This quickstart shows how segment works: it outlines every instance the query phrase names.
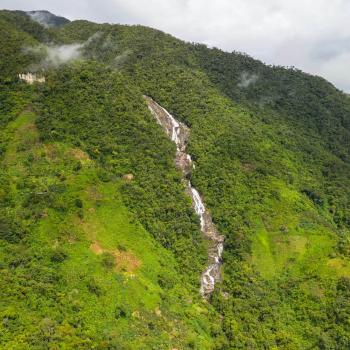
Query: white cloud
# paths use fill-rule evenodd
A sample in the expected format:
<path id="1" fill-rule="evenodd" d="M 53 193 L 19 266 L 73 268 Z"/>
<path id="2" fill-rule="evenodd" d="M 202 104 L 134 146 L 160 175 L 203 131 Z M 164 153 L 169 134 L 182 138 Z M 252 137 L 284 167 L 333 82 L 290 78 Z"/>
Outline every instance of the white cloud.
<path id="1" fill-rule="evenodd" d="M 259 77 L 255 74 L 250 74 L 247 72 L 243 72 L 240 77 L 240 82 L 236 85 L 240 88 L 244 88 L 243 89 L 248 87 L 251 85 L 256 83 Z"/>
<path id="2" fill-rule="evenodd" d="M 50 16 L 46 13 L 42 13 L 39 12 L 35 13 L 28 13 L 28 14 L 31 18 L 33 20 L 39 23 L 43 26 L 47 28 L 49 28 L 48 21 L 48 17 Z"/>
<path id="3" fill-rule="evenodd" d="M 24 51 L 30 52 L 36 54 L 41 58 L 40 62 L 32 65 L 29 68 L 30 71 L 35 71 L 45 69 L 52 67 L 56 67 L 70 62 L 77 59 L 81 58 L 82 54 L 82 50 L 84 47 L 85 43 L 73 43 L 75 44 L 63 45 L 41 45 L 34 47 L 23 47 Z"/>
<path id="4" fill-rule="evenodd" d="M 78 59 L 81 55 L 81 50 L 83 46 L 82 44 L 71 44 L 69 45 L 55 46 L 51 46 L 47 47 L 47 58 L 46 58 L 48 62 L 53 64 L 54 65 L 58 65 L 63 64 L 72 60 Z"/>
<path id="5" fill-rule="evenodd" d="M 230 51 L 235 50 L 245 52 L 268 63 L 295 66 L 308 72 L 322 75 L 340 88 L 350 91 L 350 75 L 348 67 L 348 60 L 350 53 L 350 0 L 248 0 L 126 0 L 76 0 L 73 7 L 70 0 L 2 0 L 2 7 L 30 10 L 35 9 L 45 9 L 72 19 L 83 18 L 101 22 L 143 24 L 163 30 L 185 40 L 201 42 Z M 323 52 L 324 48 L 330 49 Z"/>
<path id="6" fill-rule="evenodd" d="M 333 80 L 337 82 L 337 85 L 341 86 L 346 91 L 350 92 L 349 66 L 350 62 L 350 51 L 331 58 L 330 60 L 322 64 L 319 68 L 317 73 L 323 76 L 328 77 L 326 76 L 332 77 Z"/>

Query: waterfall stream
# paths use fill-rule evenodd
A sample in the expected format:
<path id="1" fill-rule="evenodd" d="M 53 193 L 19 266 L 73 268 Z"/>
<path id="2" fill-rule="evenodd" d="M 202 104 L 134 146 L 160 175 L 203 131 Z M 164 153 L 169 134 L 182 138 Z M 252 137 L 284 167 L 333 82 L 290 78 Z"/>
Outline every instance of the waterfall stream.
<path id="1" fill-rule="evenodd" d="M 194 167 L 191 156 L 185 152 L 190 130 L 186 125 L 178 121 L 166 110 L 149 97 L 145 96 L 144 97 L 152 114 L 172 141 L 176 144 L 176 154 L 175 163 L 178 169 L 182 171 L 187 193 L 191 197 L 193 207 L 200 220 L 200 227 L 202 232 L 209 243 L 208 254 L 208 266 L 202 274 L 200 292 L 203 297 L 208 296 L 214 291 L 215 283 L 221 281 L 221 273 L 220 269 L 224 238 L 219 233 L 212 221 L 212 217 L 207 210 L 199 193 L 192 185 L 190 181 L 186 179 Z"/>

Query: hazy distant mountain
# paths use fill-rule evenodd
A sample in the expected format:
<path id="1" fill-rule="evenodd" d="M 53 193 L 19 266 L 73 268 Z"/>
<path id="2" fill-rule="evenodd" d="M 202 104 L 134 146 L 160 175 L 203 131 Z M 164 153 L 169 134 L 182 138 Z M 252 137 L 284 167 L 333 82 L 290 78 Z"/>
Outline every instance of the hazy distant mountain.
<path id="1" fill-rule="evenodd" d="M 46 27 L 58 27 L 70 22 L 69 20 L 63 17 L 54 15 L 48 11 L 44 10 L 38 10 L 34 11 L 27 11 L 26 13 L 35 21 Z"/>

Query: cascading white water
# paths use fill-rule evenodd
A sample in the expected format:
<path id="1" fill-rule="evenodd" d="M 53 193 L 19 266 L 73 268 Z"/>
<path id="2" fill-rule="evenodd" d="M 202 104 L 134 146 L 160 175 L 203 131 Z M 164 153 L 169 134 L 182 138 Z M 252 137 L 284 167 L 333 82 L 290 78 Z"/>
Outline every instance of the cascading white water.
<path id="1" fill-rule="evenodd" d="M 180 123 L 176 121 L 174 117 L 166 110 L 162 107 L 158 105 L 167 117 L 167 118 L 170 122 L 171 127 L 170 130 L 166 128 L 167 135 L 168 134 L 173 142 L 175 142 L 178 151 L 180 150 L 180 146 L 181 142 L 179 137 L 181 132 Z M 162 125 L 162 121 L 157 114 L 156 118 L 159 124 Z"/>
<path id="2" fill-rule="evenodd" d="M 194 202 L 194 208 L 196 213 L 200 218 L 201 229 L 203 232 L 204 228 L 204 219 L 205 207 L 200 196 L 198 192 L 195 188 L 194 189 L 189 181 L 189 187 L 192 193 L 192 197 Z"/>
<path id="3" fill-rule="evenodd" d="M 194 210 L 199 217 L 201 230 L 206 238 L 209 240 L 209 249 L 208 256 L 209 264 L 207 268 L 203 273 L 201 277 L 201 282 L 200 293 L 204 296 L 210 295 L 214 291 L 215 283 L 221 280 L 221 274 L 220 269 L 223 250 L 223 242 L 224 238 L 220 235 L 212 221 L 211 215 L 206 209 L 202 199 L 199 193 L 192 185 L 190 181 L 186 181 L 186 189 L 192 200 Z M 191 171 L 195 167 L 189 154 L 185 153 L 189 132 L 189 128 L 181 122 L 179 122 L 166 110 L 149 97 L 145 96 L 144 97 L 152 114 L 170 138 L 176 145 L 177 150 L 175 162 L 177 167 L 187 176 Z"/>

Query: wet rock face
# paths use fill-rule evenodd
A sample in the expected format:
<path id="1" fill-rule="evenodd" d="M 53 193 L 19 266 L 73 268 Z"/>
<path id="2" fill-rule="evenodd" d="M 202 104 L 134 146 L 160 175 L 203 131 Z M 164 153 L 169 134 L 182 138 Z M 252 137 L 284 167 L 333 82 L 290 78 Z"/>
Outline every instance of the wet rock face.
<path id="1" fill-rule="evenodd" d="M 200 220 L 201 230 L 206 238 L 209 242 L 208 257 L 208 266 L 201 276 L 201 285 L 200 292 L 204 297 L 209 295 L 214 291 L 215 283 L 221 281 L 221 271 L 220 271 L 224 237 L 220 235 L 217 229 L 213 223 L 211 215 L 207 210 L 199 193 L 186 178 L 191 172 L 194 166 L 190 155 L 185 152 L 190 130 L 186 125 L 176 120 L 171 114 L 149 97 L 145 96 L 144 97 L 152 114 L 172 141 L 176 144 L 177 149 L 175 161 L 176 167 L 182 171 L 186 187 L 186 193 L 191 197 L 193 207 Z"/>
<path id="2" fill-rule="evenodd" d="M 182 123 L 177 121 L 171 114 L 149 97 L 145 96 L 148 106 L 153 115 L 172 141 L 175 142 L 178 152 L 184 152 L 186 148 L 186 144 L 188 139 L 189 133 L 189 129 L 186 125 Z"/>
<path id="3" fill-rule="evenodd" d="M 187 154 L 183 152 L 179 151 L 176 152 L 175 164 L 178 169 L 181 169 L 185 176 L 189 175 L 190 174 L 193 167 L 193 165 L 191 157 Z"/>

